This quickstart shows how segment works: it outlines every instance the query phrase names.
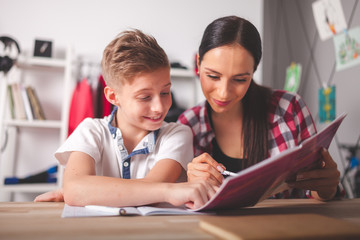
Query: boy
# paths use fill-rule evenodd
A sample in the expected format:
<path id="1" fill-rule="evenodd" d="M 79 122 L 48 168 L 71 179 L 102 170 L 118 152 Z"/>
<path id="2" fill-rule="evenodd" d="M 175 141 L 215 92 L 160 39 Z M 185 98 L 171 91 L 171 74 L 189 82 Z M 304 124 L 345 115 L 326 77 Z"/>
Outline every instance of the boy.
<path id="1" fill-rule="evenodd" d="M 179 124 L 162 122 L 171 106 L 170 79 L 170 68 L 166 54 L 153 37 L 146 35 L 138 30 L 123 32 L 105 48 L 102 61 L 103 76 L 107 85 L 104 90 L 105 96 L 109 102 L 116 106 L 111 115 L 102 119 L 86 119 L 81 123 L 67 140 L 54 154 L 61 164 L 66 165 L 63 182 L 63 189 L 38 196 L 34 201 L 64 200 L 67 204 L 82 206 L 91 204 L 113 206 L 131 206 L 144 205 L 159 202 L 166 202 L 176 205 L 186 204 L 189 208 L 197 208 L 204 204 L 216 191 L 205 182 L 197 183 L 174 183 L 179 177 L 184 181 L 186 165 L 192 160 L 192 134 L 189 128 Z"/>

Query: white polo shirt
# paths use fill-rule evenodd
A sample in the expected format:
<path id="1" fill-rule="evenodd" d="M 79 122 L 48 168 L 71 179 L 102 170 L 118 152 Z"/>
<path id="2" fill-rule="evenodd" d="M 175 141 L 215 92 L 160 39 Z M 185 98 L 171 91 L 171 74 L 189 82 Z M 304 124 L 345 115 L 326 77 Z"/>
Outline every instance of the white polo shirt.
<path id="1" fill-rule="evenodd" d="M 113 117 L 117 110 L 114 110 L 112 114 L 102 119 L 94 119 L 88 118 L 82 121 L 61 147 L 55 152 L 55 156 L 62 165 L 66 165 L 71 152 L 76 151 L 85 153 L 92 157 L 95 161 L 96 175 L 125 178 L 144 178 L 159 160 L 166 159 L 172 159 L 180 163 L 183 168 L 183 172 L 178 181 L 185 181 L 187 165 L 193 159 L 193 139 L 191 129 L 187 126 L 180 124 L 163 122 L 161 128 L 145 136 L 137 145 L 131 153 L 128 153 L 124 145 L 122 135 L 119 128 L 114 127 Z"/>

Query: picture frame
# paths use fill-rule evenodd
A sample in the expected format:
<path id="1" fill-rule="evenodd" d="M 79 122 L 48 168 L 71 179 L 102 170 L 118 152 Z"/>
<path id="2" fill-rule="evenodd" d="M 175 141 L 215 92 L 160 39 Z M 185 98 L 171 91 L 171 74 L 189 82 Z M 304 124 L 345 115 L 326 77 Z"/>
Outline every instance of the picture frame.
<path id="1" fill-rule="evenodd" d="M 46 57 L 51 58 L 52 56 L 52 41 L 46 40 L 41 40 L 37 39 L 35 40 L 34 53 L 34 57 Z"/>

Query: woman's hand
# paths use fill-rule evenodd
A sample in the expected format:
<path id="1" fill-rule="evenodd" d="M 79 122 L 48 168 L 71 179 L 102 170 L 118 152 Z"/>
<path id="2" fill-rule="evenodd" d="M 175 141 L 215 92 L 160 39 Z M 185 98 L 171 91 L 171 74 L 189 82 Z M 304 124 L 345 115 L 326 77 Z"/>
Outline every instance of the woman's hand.
<path id="1" fill-rule="evenodd" d="M 340 173 L 337 168 L 337 165 L 330 155 L 326 149 L 321 149 L 321 157 L 322 165 L 320 169 L 316 169 L 304 172 L 298 173 L 297 177 L 296 182 L 289 183 L 289 186 L 293 188 L 304 189 L 311 190 L 311 195 L 316 199 L 323 201 L 327 201 L 333 199 L 336 193 L 340 178 Z"/>
<path id="2" fill-rule="evenodd" d="M 215 186 L 220 186 L 224 178 L 221 173 L 221 172 L 225 170 L 225 167 L 217 162 L 207 153 L 204 153 L 199 156 L 193 159 L 194 160 L 187 165 L 188 168 L 187 173 L 188 181 L 191 182 L 196 182 L 204 180 Z"/>
<path id="3" fill-rule="evenodd" d="M 215 194 L 218 189 L 218 187 L 212 185 L 205 181 L 201 181 L 197 182 L 191 183 L 188 182 L 171 184 L 169 188 L 167 189 L 165 194 L 168 198 L 166 201 L 175 206 L 177 206 L 185 204 L 185 206 L 191 209 L 195 209 L 199 208 L 205 204 Z"/>

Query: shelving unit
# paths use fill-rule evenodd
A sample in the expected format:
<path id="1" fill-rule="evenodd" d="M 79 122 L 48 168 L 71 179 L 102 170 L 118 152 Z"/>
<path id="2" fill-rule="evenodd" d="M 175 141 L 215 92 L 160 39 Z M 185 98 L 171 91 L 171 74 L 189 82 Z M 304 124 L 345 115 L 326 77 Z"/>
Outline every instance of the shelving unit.
<path id="1" fill-rule="evenodd" d="M 22 129 L 31 129 L 55 132 L 58 134 L 59 141 L 59 145 L 66 140 L 68 131 L 69 108 L 71 95 L 71 89 L 73 85 L 72 69 L 73 63 L 73 53 L 71 47 L 66 48 L 66 54 L 64 59 L 33 57 L 28 58 L 21 56 L 17 62 L 17 67 L 20 69 L 21 73 L 26 75 L 28 71 L 37 72 L 50 72 L 50 74 L 62 74 L 63 86 L 63 91 L 59 100 L 62 102 L 60 111 L 60 119 L 52 120 L 22 120 L 12 119 L 5 113 L 8 106 L 8 93 L 7 88 L 9 81 L 5 75 L 0 75 L 0 137 L 1 147 L 4 142 L 4 138 L 7 130 L 12 131 L 15 139 L 17 138 L 17 132 Z M 15 153 L 20 150 L 16 145 L 11 143 L 17 142 L 14 140 L 9 143 L 5 152 L 0 152 L 0 201 L 11 201 L 11 193 L 24 192 L 40 193 L 52 190 L 60 187 L 62 183 L 62 178 L 63 168 L 58 164 L 57 183 L 25 184 L 4 185 L 4 178 L 14 176 L 16 171 L 15 166 L 16 162 Z M 29 145 L 33 144 L 35 149 L 42 146 L 38 146 L 33 142 L 28 142 Z M 46 79 L 47 82 L 53 79 Z M 39 131 L 33 131 L 34 134 Z"/>
<path id="2" fill-rule="evenodd" d="M 37 131 L 55 131 L 59 136 L 59 145 L 66 140 L 67 136 L 68 128 L 69 108 L 72 89 L 73 84 L 72 79 L 73 66 L 71 49 L 68 48 L 65 59 L 29 58 L 20 58 L 16 66 L 25 74 L 29 71 L 42 71 L 51 72 L 51 74 L 63 74 L 63 82 L 64 86 L 62 96 L 59 100 L 62 102 L 60 112 L 60 119 L 52 120 L 24 120 L 12 119 L 4 113 L 8 106 L 7 85 L 9 84 L 8 79 L 4 76 L 0 76 L 0 126 L 1 146 L 3 143 L 3 137 L 6 130 L 12 130 L 16 138 L 19 129 L 33 129 Z M 49 191 L 61 187 L 63 168 L 58 164 L 57 183 L 25 184 L 4 185 L 4 179 L 15 175 L 15 170 L 16 152 L 21 150 L 14 144 L 8 144 L 7 154 L 0 153 L 0 201 L 7 201 L 11 200 L 11 193 L 39 193 Z M 173 90 L 180 103 L 187 108 L 197 104 L 197 94 L 196 77 L 192 70 L 178 69 L 171 69 L 171 77 L 173 84 Z M 16 143 L 16 140 L 11 141 Z"/>
<path id="3" fill-rule="evenodd" d="M 199 89 L 196 76 L 195 75 L 193 70 L 185 69 L 183 69 L 171 68 L 170 74 L 172 83 L 172 91 L 175 97 L 175 98 L 180 106 L 186 109 L 196 105 L 198 103 L 199 99 L 198 89 Z"/>

